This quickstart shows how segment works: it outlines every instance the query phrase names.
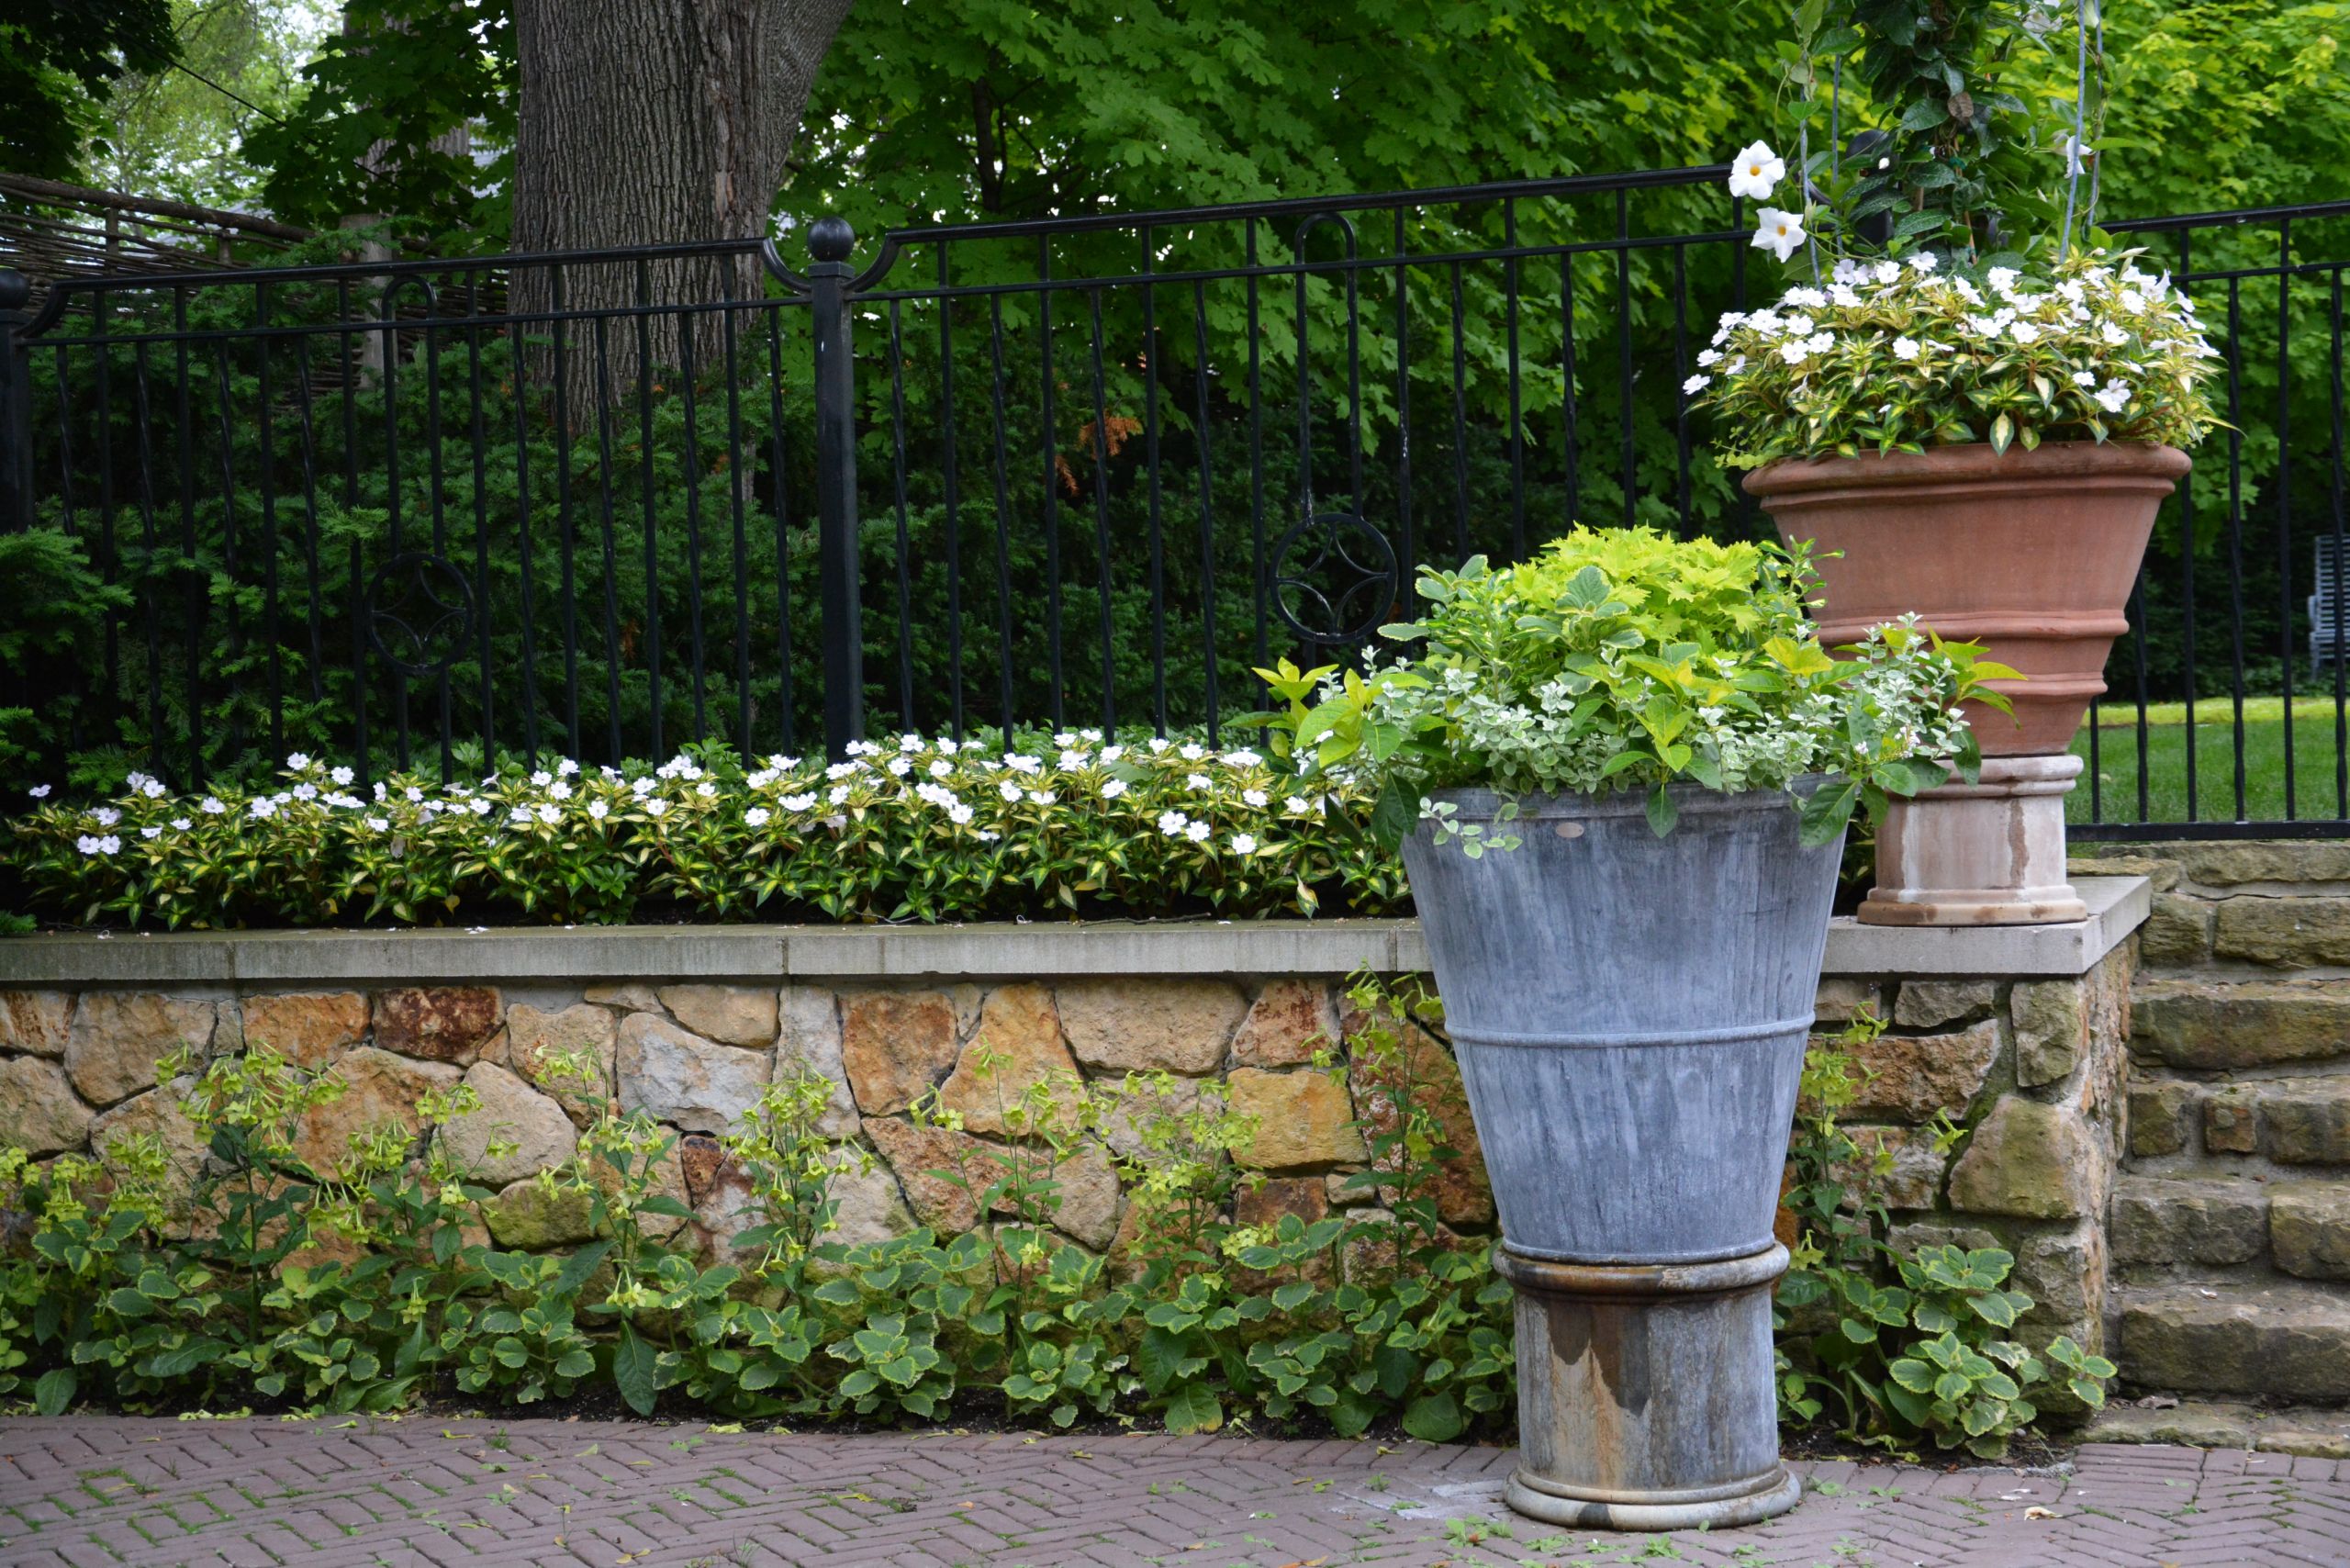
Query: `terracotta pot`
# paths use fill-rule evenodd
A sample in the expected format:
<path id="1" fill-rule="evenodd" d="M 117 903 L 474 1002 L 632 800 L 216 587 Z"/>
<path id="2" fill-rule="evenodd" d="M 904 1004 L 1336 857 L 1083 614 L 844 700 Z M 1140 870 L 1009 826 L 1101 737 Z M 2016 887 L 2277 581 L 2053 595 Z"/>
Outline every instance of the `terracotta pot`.
<path id="1" fill-rule="evenodd" d="M 1859 640 L 1869 628 L 1912 610 L 1946 638 L 1985 644 L 1989 657 L 2019 669 L 2026 680 L 1994 682 L 2014 703 L 2014 719 L 1970 704 L 1969 715 L 1986 756 L 2041 756 L 2065 751 L 2090 701 L 2106 689 L 2101 674 L 2113 640 L 2128 629 L 2125 610 L 2158 506 L 2191 465 L 2187 454 L 2168 446 L 2051 442 L 2031 452 L 1974 444 L 1908 454 L 1784 462 L 1754 472 L 1745 480 L 1789 542 L 1810 539 L 1826 593 L 1818 611 L 1822 643 L 1831 648 Z"/>

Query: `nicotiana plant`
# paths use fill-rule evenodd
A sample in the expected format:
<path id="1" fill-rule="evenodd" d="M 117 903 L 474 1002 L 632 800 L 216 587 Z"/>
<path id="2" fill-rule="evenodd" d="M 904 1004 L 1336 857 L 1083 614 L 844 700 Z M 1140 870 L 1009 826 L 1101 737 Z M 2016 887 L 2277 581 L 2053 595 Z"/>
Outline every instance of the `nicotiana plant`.
<path id="1" fill-rule="evenodd" d="M 666 904 L 703 919 L 958 920 L 1043 915 L 1315 913 L 1327 898 L 1356 913 L 1387 913 L 1402 899 L 1402 871 L 1363 829 L 1370 795 L 1340 778 L 1310 779 L 1245 745 L 1084 730 L 969 740 L 909 734 L 853 745 L 842 762 L 776 755 L 750 767 L 722 746 L 699 747 L 662 764 L 597 767 L 508 760 L 491 775 L 457 784 L 406 775 L 361 787 L 350 768 L 296 753 L 274 790 L 173 793 L 162 781 L 133 774 L 120 798 L 95 804 L 52 801 L 46 788 L 0 841 L 0 867 L 25 888 L 28 907 L 65 922 L 207 926 L 385 920 L 418 924 L 480 915 L 554 921 L 624 921 L 643 903 Z"/>
<path id="2" fill-rule="evenodd" d="M 1418 589 L 1427 607 L 1419 621 L 1382 628 L 1382 635 L 1417 649 L 1391 664 L 1367 658 L 1365 670 L 1267 671 L 1289 710 L 1272 716 L 1279 740 L 1313 775 L 1379 790 L 1372 829 L 1392 843 L 1424 815 L 1438 817 L 1440 835 L 1460 836 L 1431 792 L 1451 786 L 1486 786 L 1506 794 L 1645 790 L 1651 827 L 1669 834 L 1678 812 L 1667 786 L 1684 780 L 1727 792 L 1789 790 L 1810 776 L 1827 776 L 1802 801 L 1807 843 L 1832 841 L 1861 805 L 1877 813 L 1889 795 L 1908 795 L 1975 768 L 1979 748 L 1957 705 L 1966 700 L 2006 707 L 1982 682 L 2015 672 L 1906 622 L 1880 626 L 1840 660 L 1820 646 L 1803 603 L 1812 578 L 1804 554 L 1774 544 L 1673 540 L 1648 529 L 1577 530 L 1520 564 L 1497 569 L 1474 557 L 1458 572 L 1424 570 Z"/>
<path id="3" fill-rule="evenodd" d="M 2034 450 L 2043 440 L 2196 444 L 2216 421 L 2204 386 L 2216 357 L 2186 296 L 2137 266 L 2140 251 L 2109 252 L 2095 225 L 2096 162 L 2089 140 L 2102 107 L 2101 23 L 2096 0 L 1918 4 L 1916 0 L 1806 0 L 1782 56 L 1800 150 L 1795 169 L 1762 139 L 1738 152 L 1727 179 L 1730 195 L 1759 204 L 1751 244 L 1790 265 L 1796 281 L 1774 307 L 1726 313 L 1683 392 L 1716 410 L 1729 466 L 1980 442 Z M 2019 67 L 2071 45 L 2075 82 L 2070 103 L 2020 91 Z M 1846 77 L 1860 95 L 1846 118 Z"/>

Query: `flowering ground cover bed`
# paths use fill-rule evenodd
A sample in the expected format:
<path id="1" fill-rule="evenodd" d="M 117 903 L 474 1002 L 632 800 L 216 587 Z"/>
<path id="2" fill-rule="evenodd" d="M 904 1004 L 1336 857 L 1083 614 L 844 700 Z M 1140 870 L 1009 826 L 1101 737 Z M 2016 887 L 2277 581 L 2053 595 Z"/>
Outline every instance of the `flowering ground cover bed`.
<path id="1" fill-rule="evenodd" d="M 350 769 L 296 753 L 274 788 L 177 794 L 137 773 L 111 801 L 67 804 L 44 787 L 0 845 L 0 872 L 17 888 L 0 906 L 63 924 L 170 927 L 510 922 L 921 920 L 1398 912 L 1405 897 L 1401 866 L 1369 835 L 1369 797 L 1337 778 L 1305 781 L 1254 749 L 1149 736 L 1113 740 L 1091 730 L 1016 736 L 1011 745 L 911 735 L 857 745 L 845 762 L 775 755 L 749 767 L 722 747 L 697 748 L 658 765 L 509 764 L 468 783 L 402 775 L 362 786 Z"/>

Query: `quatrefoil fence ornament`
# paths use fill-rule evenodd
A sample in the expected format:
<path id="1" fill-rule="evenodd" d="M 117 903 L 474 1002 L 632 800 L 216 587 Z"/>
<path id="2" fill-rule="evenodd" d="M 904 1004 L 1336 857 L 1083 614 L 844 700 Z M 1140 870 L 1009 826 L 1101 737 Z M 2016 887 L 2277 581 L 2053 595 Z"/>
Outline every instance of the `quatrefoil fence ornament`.
<path id="1" fill-rule="evenodd" d="M 365 599 L 367 634 L 375 651 L 390 666 L 410 679 L 439 676 L 458 657 L 474 625 L 475 603 L 472 585 L 464 574 L 445 557 L 428 551 L 406 551 L 387 559 L 370 580 Z"/>
<path id="2" fill-rule="evenodd" d="M 1359 515 L 1337 511 L 1317 513 L 1291 527 L 1280 539 L 1271 564 L 1273 605 L 1283 622 L 1304 641 L 1326 647 L 1362 644 L 1389 616 L 1401 583 L 1399 560 L 1385 534 Z"/>

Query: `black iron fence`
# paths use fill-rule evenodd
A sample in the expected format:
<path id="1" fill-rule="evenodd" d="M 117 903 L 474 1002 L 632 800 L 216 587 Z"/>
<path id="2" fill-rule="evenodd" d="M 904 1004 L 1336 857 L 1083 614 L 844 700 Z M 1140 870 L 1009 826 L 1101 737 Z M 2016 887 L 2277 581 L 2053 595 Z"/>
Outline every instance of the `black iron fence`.
<path id="1" fill-rule="evenodd" d="M 235 274 L 73 281 L 29 315 L 0 288 L 0 545 L 28 636 L 0 643 L 0 759 L 43 777 L 136 767 L 193 785 L 308 749 L 370 769 L 473 769 L 489 753 L 611 760 L 711 742 L 757 754 L 845 744 L 868 722 L 957 733 L 1003 723 L 1224 727 L 1258 704 L 1251 668 L 1277 657 L 1344 658 L 1411 605 L 1417 564 L 1518 555 L 1577 519 L 1742 536 L 1762 529 L 1682 389 L 1719 312 L 1781 286 L 1713 168 L 899 231 L 865 249 L 834 219 L 779 246 L 746 242 L 539 256 L 306 264 Z M 2229 421 L 2165 516 L 2086 751 L 2083 832 L 2350 831 L 2350 734 L 2315 550 L 2344 531 L 2341 269 L 2350 263 L 2350 202 L 2111 225 L 2186 279 L 2222 341 Z"/>

